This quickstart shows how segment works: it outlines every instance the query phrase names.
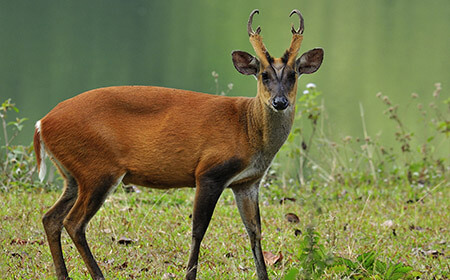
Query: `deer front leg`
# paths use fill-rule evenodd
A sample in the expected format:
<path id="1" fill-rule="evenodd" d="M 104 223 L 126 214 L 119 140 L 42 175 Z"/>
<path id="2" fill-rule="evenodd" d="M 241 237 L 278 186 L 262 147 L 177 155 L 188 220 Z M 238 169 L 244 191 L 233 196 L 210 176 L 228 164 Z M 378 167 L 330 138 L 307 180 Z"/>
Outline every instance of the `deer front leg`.
<path id="1" fill-rule="evenodd" d="M 192 280 L 196 278 L 198 260 L 200 245 L 209 224 L 214 211 L 215 206 L 229 179 L 231 178 L 242 169 L 242 161 L 234 157 L 220 164 L 210 167 L 205 164 L 200 164 L 196 181 L 196 192 L 194 202 L 192 229 L 192 240 L 189 260 L 188 262 L 186 278 L 188 280 Z"/>
<path id="2" fill-rule="evenodd" d="M 248 234 L 250 241 L 257 272 L 258 278 L 260 280 L 268 280 L 268 277 L 261 246 L 261 225 L 258 200 L 259 190 L 259 181 L 249 186 L 232 188 L 234 193 L 238 209 Z"/>
<path id="3" fill-rule="evenodd" d="M 209 224 L 214 211 L 215 206 L 223 190 L 223 186 L 211 185 L 200 185 L 197 186 L 194 204 L 194 208 L 192 218 L 193 219 L 192 226 L 192 240 L 187 270 L 186 279 L 191 280 L 196 279 L 198 259 L 201 243 Z"/>

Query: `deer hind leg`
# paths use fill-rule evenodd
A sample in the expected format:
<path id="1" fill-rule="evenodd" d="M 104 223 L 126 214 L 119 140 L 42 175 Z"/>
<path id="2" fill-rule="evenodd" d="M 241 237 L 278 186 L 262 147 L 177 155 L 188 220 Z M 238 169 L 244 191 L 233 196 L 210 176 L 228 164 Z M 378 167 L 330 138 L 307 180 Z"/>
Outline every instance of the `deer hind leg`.
<path id="1" fill-rule="evenodd" d="M 260 280 L 267 280 L 268 278 L 261 245 L 261 225 L 258 199 L 259 191 L 259 181 L 247 187 L 232 188 L 234 193 L 238 209 L 248 234 L 250 241 L 257 272 L 258 278 Z"/>
<path id="2" fill-rule="evenodd" d="M 78 189 L 78 185 L 75 179 L 70 174 L 63 175 L 65 184 L 63 193 L 59 199 L 44 216 L 42 220 L 44 228 L 46 233 L 49 246 L 55 267 L 58 280 L 59 279 L 68 279 L 68 274 L 64 260 L 61 244 L 61 233 L 63 226 L 63 221 L 74 204 L 77 197 Z"/>
<path id="3" fill-rule="evenodd" d="M 96 179 L 90 178 L 89 182 L 79 180 L 79 192 L 78 197 L 74 205 L 64 220 L 63 223 L 69 235 L 73 241 L 88 269 L 92 279 L 105 279 L 90 249 L 86 240 L 85 231 L 88 223 L 104 202 L 109 193 L 121 182 L 123 176 L 106 175 L 108 176 L 101 176 Z"/>

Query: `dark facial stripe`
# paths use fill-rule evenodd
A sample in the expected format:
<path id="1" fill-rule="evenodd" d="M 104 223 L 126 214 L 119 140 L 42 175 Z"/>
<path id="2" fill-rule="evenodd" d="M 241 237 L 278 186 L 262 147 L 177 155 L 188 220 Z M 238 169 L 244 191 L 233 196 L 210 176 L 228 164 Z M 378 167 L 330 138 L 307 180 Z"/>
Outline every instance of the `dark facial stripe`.
<path id="1" fill-rule="evenodd" d="M 268 52 L 265 53 L 268 63 L 269 61 L 269 64 L 272 64 L 274 60 L 273 57 L 272 58 Z"/>
<path id="2" fill-rule="evenodd" d="M 284 53 L 284 54 L 281 59 L 284 64 L 286 64 L 289 58 L 290 54 L 288 50 Z"/>

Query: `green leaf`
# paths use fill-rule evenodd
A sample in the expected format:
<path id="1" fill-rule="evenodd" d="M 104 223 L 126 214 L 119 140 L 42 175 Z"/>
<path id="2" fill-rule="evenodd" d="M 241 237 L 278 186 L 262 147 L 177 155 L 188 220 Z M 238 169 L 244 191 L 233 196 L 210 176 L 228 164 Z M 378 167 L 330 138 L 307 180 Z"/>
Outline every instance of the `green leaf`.
<path id="1" fill-rule="evenodd" d="M 293 132 L 291 133 L 296 134 L 301 134 L 301 128 L 295 128 Z"/>
<path id="2" fill-rule="evenodd" d="M 327 271 L 333 274 L 342 274 L 347 272 L 348 271 L 348 267 L 347 266 L 343 264 L 338 264 L 340 265 L 335 265 L 330 267 Z"/>
<path id="3" fill-rule="evenodd" d="M 357 269 L 358 265 L 359 264 L 355 263 L 352 261 L 348 259 L 342 258 L 340 258 L 339 261 L 342 261 L 343 264 L 347 266 L 347 267 L 353 271 L 355 271 Z"/>
<path id="4" fill-rule="evenodd" d="M 376 253 L 372 251 L 368 252 L 367 252 L 357 257 L 358 262 L 366 269 L 369 270 L 371 269 L 374 263 L 376 257 Z"/>
<path id="5" fill-rule="evenodd" d="M 297 275 L 298 275 L 299 271 L 297 268 L 294 268 L 290 269 L 286 275 L 285 274 L 284 280 L 295 280 Z"/>
<path id="6" fill-rule="evenodd" d="M 418 271 L 412 271 L 408 273 L 408 279 L 420 279 L 420 278 L 422 275 L 422 273 Z"/>
<path id="7" fill-rule="evenodd" d="M 387 266 L 386 263 L 377 260 L 376 262 L 375 260 L 375 271 L 380 274 L 385 274 Z"/>
<path id="8" fill-rule="evenodd" d="M 408 272 L 412 270 L 412 268 L 408 266 L 405 266 L 401 263 L 397 263 L 397 264 L 389 266 L 388 270 L 387 270 L 385 275 L 385 279 L 393 280 L 397 280 L 400 279 L 405 276 Z"/>

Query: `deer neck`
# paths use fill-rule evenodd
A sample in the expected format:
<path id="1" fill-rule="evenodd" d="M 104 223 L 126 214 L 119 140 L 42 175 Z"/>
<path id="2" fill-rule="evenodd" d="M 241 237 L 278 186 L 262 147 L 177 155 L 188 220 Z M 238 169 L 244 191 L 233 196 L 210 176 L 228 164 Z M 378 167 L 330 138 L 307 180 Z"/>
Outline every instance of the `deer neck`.
<path id="1" fill-rule="evenodd" d="M 248 116 L 249 131 L 249 135 L 251 142 L 254 142 L 260 151 L 272 157 L 276 154 L 286 140 L 292 127 L 295 113 L 295 103 L 290 106 L 285 110 L 281 111 L 276 111 L 267 104 L 258 96 L 252 99 Z"/>

